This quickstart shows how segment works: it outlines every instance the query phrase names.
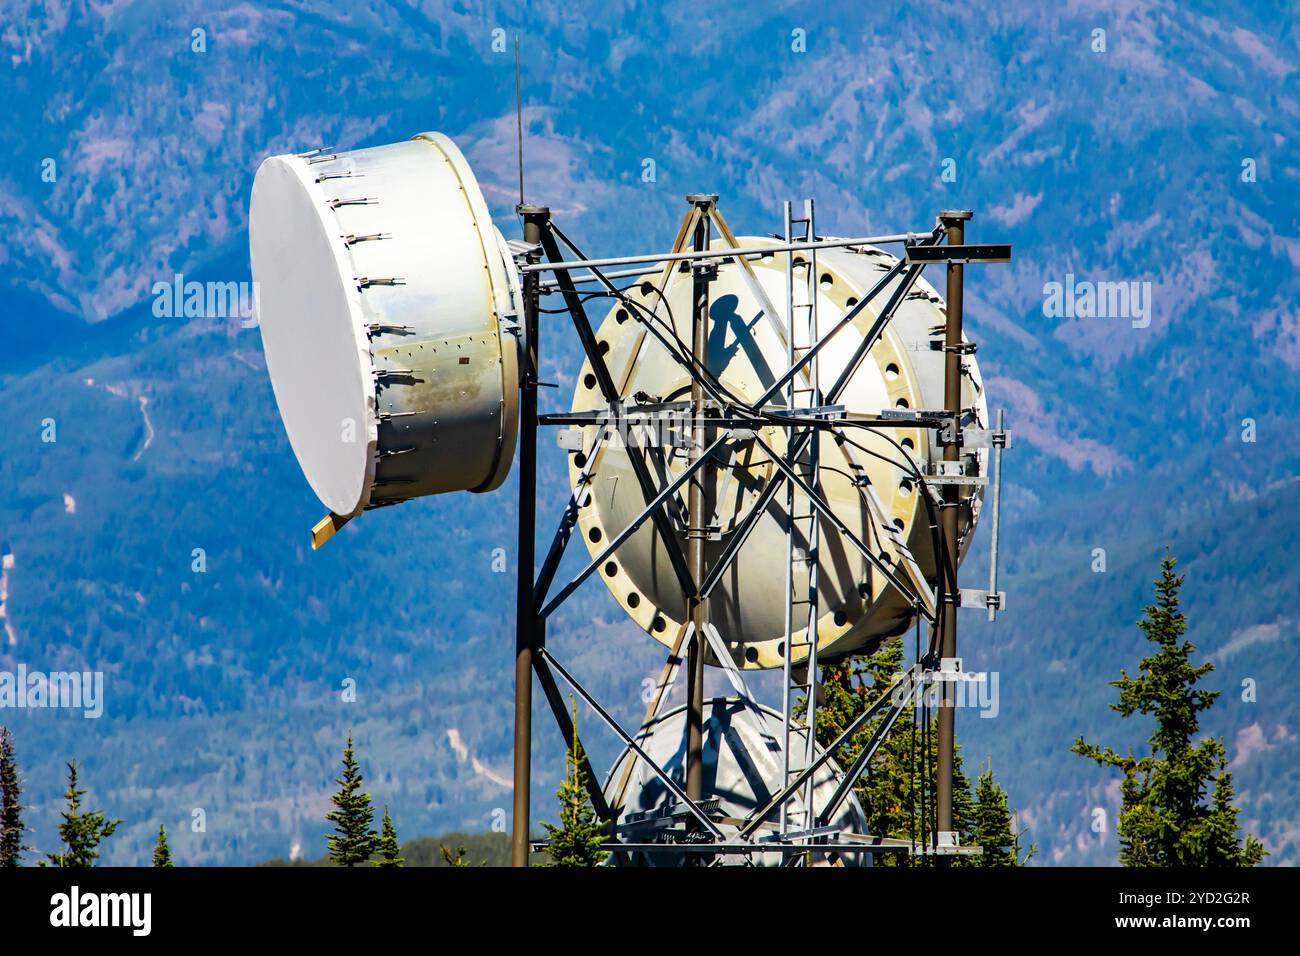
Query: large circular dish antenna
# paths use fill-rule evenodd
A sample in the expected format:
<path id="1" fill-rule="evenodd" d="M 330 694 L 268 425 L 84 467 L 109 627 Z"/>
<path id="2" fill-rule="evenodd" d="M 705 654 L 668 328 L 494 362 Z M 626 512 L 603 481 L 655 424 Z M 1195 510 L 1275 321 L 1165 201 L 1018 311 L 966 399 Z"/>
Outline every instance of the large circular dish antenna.
<path id="1" fill-rule="evenodd" d="M 724 841 L 734 842 L 740 830 L 736 822 L 763 808 L 785 786 L 780 713 L 741 698 L 715 698 L 705 703 L 703 733 L 703 801 L 717 800 Z M 656 842 L 656 829 L 687 820 L 670 789 L 639 756 L 628 747 L 610 771 L 604 790 L 611 806 L 621 806 L 618 821 L 625 842 L 641 843 Z M 686 708 L 678 706 L 641 728 L 636 738 L 641 749 L 680 786 L 685 786 Z M 832 758 L 827 760 L 814 775 L 813 800 L 814 817 L 824 809 L 844 774 Z M 867 834 L 866 818 L 856 797 L 849 794 L 828 824 L 842 834 Z M 630 854 L 634 865 L 682 866 L 685 854 L 656 852 Z M 817 864 L 870 865 L 869 853 L 839 853 L 824 851 L 815 855 Z M 778 852 L 740 854 L 733 862 L 777 867 L 790 858 Z M 804 820 L 805 790 L 801 788 L 787 803 L 787 811 Z M 806 745 L 806 729 L 795 729 L 790 738 L 800 762 Z M 774 830 L 779 818 L 774 810 L 758 833 Z"/>
<path id="2" fill-rule="evenodd" d="M 264 352 L 278 407 L 297 460 L 311 487 L 335 518 L 348 519 L 367 509 L 452 490 L 488 491 L 500 485 L 510 469 L 517 428 L 520 285 L 504 239 L 494 225 L 474 176 L 458 148 L 443 134 L 426 132 L 406 142 L 353 151 L 273 156 L 261 164 L 254 182 L 250 214 L 250 252 Z"/>
<path id="3" fill-rule="evenodd" d="M 890 524 L 933 588 L 938 578 L 932 523 L 938 521 L 938 504 L 927 504 L 915 472 L 943 459 L 929 429 L 902 424 L 887 428 L 843 428 L 846 442 L 825 431 L 820 440 L 821 481 L 828 504 L 840 520 L 902 578 L 902 553 L 880 524 Z M 708 599 L 708 614 L 737 666 L 752 669 L 782 666 L 785 652 L 786 492 L 781 489 L 770 501 L 732 565 Z M 837 399 L 848 411 L 878 416 L 884 411 L 944 408 L 943 300 L 919 277 Z M 824 519 L 820 519 L 817 643 L 820 661 L 872 650 L 884 638 L 904 631 L 915 616 L 910 600 Z M 710 287 L 708 368 L 724 387 L 745 403 L 755 403 L 789 366 L 785 316 L 771 316 L 736 262 L 725 259 Z M 659 641 L 670 647 L 688 610 L 658 530 L 645 521 L 601 568 L 600 576 L 631 617 Z M 690 377 L 621 302 L 598 327 L 597 342 L 627 407 L 689 400 Z M 589 467 L 593 478 L 580 500 L 579 523 L 590 553 L 596 556 L 643 512 L 645 500 L 629 461 L 628 441 L 605 441 L 589 463 L 597 426 L 582 426 L 582 448 L 570 460 L 571 484 Z M 706 560 L 712 566 L 778 471 L 755 439 L 733 438 L 714 472 Z M 817 322 L 823 334 L 837 324 L 898 260 L 887 252 L 866 246 L 820 251 L 816 258 Z M 686 344 L 691 340 L 692 274 L 674 269 L 646 275 L 626 291 L 633 304 Z M 841 375 L 901 279 L 896 278 L 818 353 L 820 387 L 825 390 Z M 688 450 L 659 430 L 629 429 L 661 486 L 688 466 Z M 963 427 L 987 428 L 988 415 L 980 372 L 972 354 L 964 359 L 962 387 Z M 787 303 L 787 252 L 776 251 L 750 263 L 769 303 Z M 963 555 L 970 544 L 983 495 L 980 485 L 965 485 L 958 516 Z M 590 365 L 585 363 L 578 377 L 572 408 L 586 412 L 605 407 Z M 796 609 L 792 661 L 808 657 L 806 608 Z M 777 424 L 757 431 L 768 447 L 785 456 L 788 430 Z M 796 304 L 806 304 L 808 259 L 794 252 Z M 882 522 L 873 521 L 858 478 L 860 465 L 883 509 Z M 965 475 L 986 475 L 987 449 L 966 449 Z M 668 513 L 683 551 L 687 530 L 680 501 Z M 795 561 L 794 592 L 807 594 L 808 561 Z M 735 241 L 745 248 L 779 245 L 771 238 L 743 237 Z M 794 514 L 808 516 L 813 510 L 802 494 L 796 494 Z"/>

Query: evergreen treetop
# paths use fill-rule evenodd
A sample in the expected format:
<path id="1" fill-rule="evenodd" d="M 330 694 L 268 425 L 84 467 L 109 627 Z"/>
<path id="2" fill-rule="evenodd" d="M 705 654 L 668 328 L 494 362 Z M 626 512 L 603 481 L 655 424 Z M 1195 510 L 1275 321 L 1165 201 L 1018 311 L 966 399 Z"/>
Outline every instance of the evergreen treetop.
<path id="1" fill-rule="evenodd" d="M 1178 598 L 1185 577 L 1175 574 L 1176 560 L 1167 552 L 1156 585 L 1156 603 L 1147 606 L 1138 625 L 1155 648 L 1139 662 L 1138 677 L 1130 676 L 1126 669 L 1112 685 L 1119 690 L 1119 701 L 1110 708 L 1126 718 L 1139 714 L 1154 717 L 1156 726 L 1148 739 L 1148 753 L 1140 757 L 1076 739 L 1072 751 L 1121 772 L 1120 862 L 1127 866 L 1253 866 L 1264 857 L 1263 845 L 1249 833 L 1239 842 L 1234 796 L 1223 740 L 1211 736 L 1200 740 L 1200 714 L 1210 708 L 1220 694 L 1198 685 L 1213 669 L 1212 663 L 1192 664 L 1193 643 L 1183 638 L 1188 627 Z"/>
<path id="2" fill-rule="evenodd" d="M 927 737 L 912 705 L 903 710 L 853 788 L 866 817 L 867 832 L 876 835 L 916 840 L 933 834 L 937 826 L 937 804 L 938 735 L 932 730 Z M 872 656 L 843 659 L 821 667 L 822 702 L 816 710 L 816 739 L 819 746 L 828 747 L 867 709 L 892 687 L 903 669 L 903 646 L 900 638 L 884 642 Z M 964 845 L 979 845 L 983 829 L 1001 812 L 1007 812 L 1005 792 L 991 779 L 984 791 L 991 802 L 982 809 L 964 771 L 961 747 L 957 745 L 954 752 L 953 797 L 953 824 Z M 883 713 L 865 722 L 834 754 L 841 767 L 852 765 L 885 718 Z M 878 854 L 876 866 L 925 865 L 931 859 Z M 953 857 L 953 865 L 1003 865 L 976 857 Z M 796 706 L 796 717 L 806 715 L 806 700 Z M 997 810 L 996 795 L 1001 793 L 1002 811 Z"/>
<path id="3" fill-rule="evenodd" d="M 466 858 L 466 849 L 459 845 L 454 852 L 446 844 L 441 844 L 439 848 L 442 858 L 448 866 L 455 868 L 468 868 L 469 864 Z"/>
<path id="4" fill-rule="evenodd" d="M 579 738 L 576 705 L 571 701 L 573 708 L 573 741 L 566 753 L 566 775 L 557 793 L 560 805 L 560 826 L 542 823 L 549 836 L 547 852 L 553 861 L 548 865 L 560 867 L 588 867 L 601 865 L 609 854 L 600 847 L 606 838 L 606 831 L 590 802 L 583 770 L 584 754 Z"/>
<path id="5" fill-rule="evenodd" d="M 165 826 L 160 824 L 158 839 L 153 852 L 152 862 L 152 866 L 157 868 L 168 867 L 173 867 L 173 864 L 165 831 Z"/>
<path id="6" fill-rule="evenodd" d="M 5 727 L 0 727 L 0 868 L 20 866 L 21 855 L 25 847 L 23 843 L 24 825 L 22 821 L 23 807 L 21 801 L 22 792 L 11 732 Z"/>
<path id="7" fill-rule="evenodd" d="M 973 859 L 973 865 L 988 867 L 1022 866 L 1031 858 L 1034 852 L 1032 844 L 1022 858 L 1020 844 L 1021 832 L 1017 830 L 1006 792 L 995 780 L 990 762 L 977 778 L 974 817 L 968 842 L 982 847 L 982 855 Z"/>
<path id="8" fill-rule="evenodd" d="M 47 854 L 48 864 L 58 867 L 93 867 L 99 856 L 99 846 L 102 841 L 113 834 L 123 821 L 119 820 L 109 821 L 101 810 L 81 812 L 81 798 L 87 792 L 78 787 L 78 768 L 75 761 L 68 763 L 69 783 L 65 796 L 67 803 L 58 832 L 65 849 L 61 852 Z"/>
<path id="9" fill-rule="evenodd" d="M 373 829 L 374 811 L 369 793 L 361 789 L 364 781 L 359 764 L 354 755 L 353 736 L 349 730 L 343 757 L 343 771 L 341 777 L 336 779 L 339 789 L 330 797 L 335 809 L 326 815 L 326 819 L 335 824 L 335 833 L 328 837 L 329 858 L 337 865 L 350 867 L 367 862 L 375 852 L 378 842 L 378 836 Z"/>
<path id="10" fill-rule="evenodd" d="M 400 855 L 400 844 L 397 838 L 396 831 L 387 806 L 385 806 L 381 829 L 381 835 L 378 842 L 377 849 L 381 859 L 374 861 L 374 866 L 385 867 L 401 867 L 404 862 Z"/>

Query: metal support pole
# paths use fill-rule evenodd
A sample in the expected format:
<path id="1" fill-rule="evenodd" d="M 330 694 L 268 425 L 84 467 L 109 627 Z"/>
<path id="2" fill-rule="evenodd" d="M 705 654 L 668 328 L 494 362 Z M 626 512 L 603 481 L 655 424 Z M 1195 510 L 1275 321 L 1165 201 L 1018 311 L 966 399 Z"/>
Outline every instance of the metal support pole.
<path id="1" fill-rule="evenodd" d="M 784 635 L 782 661 L 782 754 L 782 785 L 789 782 L 792 769 L 791 736 L 794 702 L 793 696 L 794 620 L 793 594 L 795 585 L 795 531 L 794 522 L 795 488 L 792 481 L 786 487 L 784 525 L 786 540 L 786 558 L 784 570 Z M 788 370 L 780 381 L 785 382 L 783 393 L 786 408 L 793 414 L 795 409 L 797 380 L 796 363 L 799 358 L 795 346 L 793 265 L 794 257 L 792 252 L 786 256 L 786 335 Z M 792 203 L 787 199 L 783 204 L 783 234 L 786 245 L 792 245 Z M 794 427 L 790 427 L 785 432 L 788 463 L 791 468 L 797 466 L 797 458 Z M 788 802 L 781 802 L 777 829 L 784 835 L 790 828 Z M 778 382 L 774 384 L 758 403 L 764 404 L 771 394 L 776 394 Z M 805 821 L 805 828 L 811 825 L 811 821 Z"/>
<path id="2" fill-rule="evenodd" d="M 724 249 L 686 252 L 678 252 L 597 259 L 582 259 L 524 266 L 520 271 L 526 273 L 530 271 L 546 271 L 555 272 L 629 265 L 708 259 L 719 260 L 742 256 L 749 258 L 764 258 L 779 252 L 824 248 L 840 248 L 910 242 L 918 238 L 914 233 L 905 233 L 868 237 L 828 239 L 815 242 L 788 243 L 778 245 L 750 247 L 730 246 Z M 590 281 L 590 277 L 584 277 L 582 281 Z"/>
<path id="3" fill-rule="evenodd" d="M 950 262 L 947 267 L 945 346 L 945 410 L 953 417 L 952 438 L 944 448 L 944 462 L 961 462 L 961 447 L 963 308 L 964 265 Z M 950 482 L 944 485 L 941 518 L 943 549 L 941 573 L 946 576 L 945 599 L 939 618 L 941 659 L 956 658 L 959 590 L 957 575 L 959 556 L 958 521 L 962 485 Z M 955 741 L 955 681 L 942 681 L 942 697 L 938 717 L 937 778 L 936 792 L 937 828 L 940 834 L 951 834 L 954 828 L 952 811 Z M 965 222 L 971 218 L 971 211 L 946 209 L 938 218 L 947 231 L 949 245 L 964 245 Z"/>
<path id="4" fill-rule="evenodd" d="M 988 621 L 993 622 L 1001 605 L 998 594 L 998 558 L 1000 507 L 1000 491 L 1002 464 L 1002 454 L 1007 442 L 1007 438 L 1004 425 L 1004 409 L 999 409 L 996 414 L 996 427 L 991 448 L 991 456 L 993 460 L 991 526 L 990 562 Z M 995 607 L 994 601 L 999 602 Z"/>
<path id="5" fill-rule="evenodd" d="M 519 502 L 517 559 L 513 798 L 511 853 L 513 867 L 527 867 L 529 852 L 531 777 L 531 729 L 533 661 L 538 633 L 538 620 L 534 599 L 536 497 L 536 471 L 539 280 L 536 272 L 524 276 L 524 323 L 525 345 L 521 374 L 519 441 Z M 545 207 L 521 204 L 516 210 L 524 219 L 524 241 L 538 247 L 551 212 Z M 540 257 L 540 251 L 529 256 L 531 262 Z"/>
<path id="6" fill-rule="evenodd" d="M 945 367 L 944 413 L 927 413 L 934 422 L 952 421 L 943 449 L 945 478 L 958 476 L 963 455 L 961 426 L 963 358 L 967 351 L 962 336 L 964 261 L 978 261 L 969 250 L 989 247 L 965 247 L 965 222 L 972 217 L 970 211 L 941 211 L 937 227 L 927 235 L 909 236 L 908 258 L 901 260 L 867 295 L 868 300 L 881 292 L 893 279 L 900 279 L 867 336 L 829 390 L 821 395 L 817 378 L 817 350 L 849 320 L 844 317 L 826 337 L 821 337 L 815 312 L 817 274 L 814 249 L 848 244 L 848 240 L 816 241 L 810 206 L 805 212 L 806 241 L 795 243 L 788 223 L 785 244 L 776 248 L 809 251 L 808 282 L 808 322 L 798 327 L 807 333 L 808 342 L 800 346 L 794 339 L 792 275 L 788 289 L 791 345 L 790 367 L 781 380 L 771 385 L 759 406 L 778 393 L 787 400 L 783 406 L 770 409 L 739 405 L 719 395 L 703 370 L 708 368 L 710 284 L 716 277 L 719 259 L 753 252 L 770 255 L 773 249 L 711 251 L 711 240 L 714 226 L 731 248 L 738 245 L 716 210 L 716 195 L 695 194 L 687 197 L 691 207 L 660 277 L 661 289 L 673 271 L 692 270 L 691 355 L 663 338 L 651 320 L 642 324 L 687 372 L 691 380 L 689 401 L 659 403 L 680 412 L 689 405 L 692 415 L 691 438 L 685 469 L 659 489 L 646 473 L 641 481 L 647 509 L 617 536 L 569 585 L 543 606 L 576 517 L 577 490 L 566 511 L 538 577 L 535 565 L 535 509 L 537 486 L 537 438 L 538 337 L 540 292 L 550 282 L 560 289 L 574 318 L 576 328 L 609 407 L 567 416 L 549 415 L 540 420 L 548 424 L 596 425 L 603 431 L 622 419 L 649 413 L 643 406 L 630 415 L 623 408 L 576 289 L 564 269 L 581 265 L 591 268 L 592 277 L 612 293 L 617 292 L 600 268 L 604 260 L 587 260 L 551 221 L 548 208 L 520 203 L 517 210 L 523 219 L 526 262 L 521 265 L 524 282 L 524 314 L 522 323 L 526 341 L 521 364 L 518 574 L 516 633 L 516 695 L 515 700 L 514 807 L 512 839 L 512 863 L 517 866 L 527 866 L 529 852 L 532 680 L 535 673 L 567 743 L 574 730 L 552 672 L 552 667 L 600 717 L 692 815 L 687 843 L 714 852 L 724 847 L 723 838 L 711 816 L 701 805 L 704 795 L 704 662 L 710 651 L 728 658 L 715 632 L 709 632 L 708 596 L 756 521 L 785 481 L 792 497 L 801 494 L 807 499 L 813 531 L 809 536 L 809 561 L 815 562 L 818 524 L 823 520 L 833 527 L 904 594 L 908 593 L 906 582 L 895 577 L 835 514 L 826 501 L 817 474 L 817 455 L 823 421 L 797 415 L 801 409 L 809 416 L 829 415 L 842 391 L 927 262 L 945 261 L 937 245 L 943 235 L 951 249 L 947 258 L 947 308 L 944 345 Z M 688 608 L 650 715 L 657 713 L 677 665 L 684 637 L 691 635 L 686 662 L 686 743 L 684 787 L 673 767 L 660 768 L 641 750 L 641 735 L 634 737 L 624 731 L 601 705 L 550 656 L 545 642 L 547 617 L 647 520 L 653 520 L 662 537 L 676 545 L 678 539 L 662 526 L 676 520 L 679 534 L 684 523 L 686 551 L 677 546 L 674 566 Z M 780 807 L 779 834 L 788 831 L 784 805 L 802 791 L 806 792 L 804 831 L 794 835 L 802 844 L 789 853 L 808 853 L 819 839 L 826 839 L 809 823 L 824 823 L 836 810 L 907 703 L 885 696 L 876 702 L 819 755 L 813 747 L 810 730 L 804 768 L 787 771 L 782 788 L 767 804 L 747 814 L 735 845 L 745 851 L 753 846 L 757 830 L 774 825 L 767 818 Z M 714 457 L 735 428 L 761 426 L 780 421 L 780 414 L 787 414 L 787 459 L 758 437 L 757 442 L 782 473 L 766 486 L 750 517 L 745 518 L 732 541 L 716 557 L 710 570 L 707 545 L 717 532 L 713 526 L 716 468 Z M 959 590 L 957 576 L 959 518 L 964 485 L 943 481 L 941 525 L 943 537 L 939 555 L 942 602 L 929 601 L 929 608 L 919 600 L 914 603 L 917 613 L 936 624 L 930 652 L 904 677 L 909 693 L 921 692 L 936 651 L 944 658 L 955 658 Z M 939 758 L 935 805 L 941 844 L 956 844 L 952 818 L 952 790 L 954 762 L 955 682 L 944 679 L 938 726 Z M 884 711 L 884 720 L 873 734 L 865 753 L 860 755 L 837 788 L 837 797 L 823 811 L 821 821 L 811 821 L 813 776 L 864 724 Z M 584 761 L 591 801 L 603 818 L 614 818 L 619 810 L 609 808 L 590 764 Z M 814 642 L 817 613 L 815 572 L 811 573 L 807 633 Z M 815 715 L 815 655 L 809 653 L 809 723 Z M 570 248 L 580 261 L 561 263 L 557 239 Z M 680 522 L 681 506 L 677 491 L 688 482 L 686 522 Z M 634 762 L 626 767 L 615 803 L 621 805 Z M 891 418 L 855 418 L 866 424 L 890 424 Z M 630 460 L 646 468 L 635 447 L 629 449 Z M 540 276 L 550 267 L 558 278 L 544 282 Z M 789 642 L 795 622 L 789 618 L 786 625 L 788 658 Z M 797 380 L 801 373 L 809 379 L 809 388 L 800 389 Z M 838 844 L 817 844 L 817 850 L 840 849 Z M 810 395 L 806 405 L 795 400 L 800 391 Z M 996 593 L 996 577 L 991 578 L 990 593 Z M 740 694 L 747 695 L 744 686 L 733 681 Z M 704 843 L 698 841 L 708 833 L 715 839 Z M 643 847 L 648 851 L 662 848 L 658 843 Z M 635 312 L 625 296 L 616 296 Z M 671 844 L 673 852 L 680 852 L 683 845 Z M 652 261 L 641 256 L 627 261 Z M 995 449 L 995 458 L 1000 456 L 1000 444 Z M 671 514 L 663 513 L 670 502 Z M 787 587 L 787 600 L 794 590 Z M 543 266 L 543 256 L 552 260 Z M 586 471 L 580 489 L 588 479 Z M 683 251 L 689 241 L 691 251 Z M 787 733 L 786 752 L 790 751 Z"/>
<path id="7" fill-rule="evenodd" d="M 703 799 L 703 728 L 704 672 L 707 645 L 705 629 L 708 625 L 707 602 L 700 594 L 698 585 L 705 578 L 705 551 L 712 511 L 709 501 L 714 466 L 706 463 L 690 481 L 688 497 L 689 522 L 687 555 L 690 576 L 697 585 L 688 600 L 693 633 L 688 653 L 687 708 L 686 795 L 696 803 Z M 692 350 L 698 368 L 707 368 L 708 356 L 709 283 L 716 272 L 716 263 L 707 260 L 692 264 Z M 709 445 L 709 427 L 702 421 L 708 410 L 705 391 L 698 372 L 691 378 L 691 398 L 694 422 L 688 460 L 694 463 Z M 687 198 L 701 213 L 693 234 L 693 249 L 697 252 L 709 250 L 711 226 L 710 213 L 718 196 L 711 194 L 691 194 Z"/>

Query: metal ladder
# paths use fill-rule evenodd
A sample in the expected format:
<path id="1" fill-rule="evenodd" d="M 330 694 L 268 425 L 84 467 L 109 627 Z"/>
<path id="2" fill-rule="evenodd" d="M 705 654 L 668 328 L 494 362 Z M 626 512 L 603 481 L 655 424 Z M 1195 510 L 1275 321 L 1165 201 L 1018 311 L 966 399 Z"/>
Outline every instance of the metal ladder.
<path id="1" fill-rule="evenodd" d="M 782 716 L 784 782 L 785 786 L 814 761 L 817 677 L 818 565 L 820 537 L 819 520 L 811 502 L 788 481 L 786 500 L 787 551 L 784 659 L 783 663 L 784 685 Z M 788 253 L 786 271 L 788 332 L 787 339 L 789 368 L 794 366 L 818 341 L 817 297 L 818 279 L 815 249 L 802 250 L 804 277 L 803 301 L 796 301 L 796 252 Z M 785 391 L 788 409 L 816 409 L 822 404 L 817 359 L 815 355 L 807 365 L 806 375 L 793 376 Z M 813 200 L 806 199 L 802 218 L 794 218 L 790 201 L 783 203 L 785 243 L 812 242 L 816 236 Z M 810 776 L 799 809 L 791 809 L 788 802 L 780 807 L 780 833 L 813 828 L 813 780 Z M 813 488 L 818 488 L 819 436 L 815 436 L 798 460 L 788 457 L 786 462 Z M 793 673 L 796 649 L 806 649 L 806 680 L 798 681 Z M 794 695 L 803 694 L 807 702 L 803 722 L 794 720 Z M 805 620 L 804 640 L 796 644 L 796 614 Z M 800 589 L 796 565 L 807 567 L 807 587 Z M 791 456 L 795 428 L 787 429 L 787 456 Z M 803 737 L 800 755 L 793 753 L 800 733 Z M 799 548 L 795 540 L 801 535 L 807 547 Z"/>

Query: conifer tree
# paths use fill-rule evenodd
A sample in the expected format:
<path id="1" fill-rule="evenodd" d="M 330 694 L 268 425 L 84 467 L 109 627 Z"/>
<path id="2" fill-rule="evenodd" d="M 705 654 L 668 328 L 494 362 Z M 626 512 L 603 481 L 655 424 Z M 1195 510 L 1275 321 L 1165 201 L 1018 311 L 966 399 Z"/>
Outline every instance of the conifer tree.
<path id="1" fill-rule="evenodd" d="M 572 700 L 574 737 L 566 753 L 566 776 L 557 793 L 560 805 L 560 826 L 542 823 L 550 837 L 547 852 L 553 861 L 548 865 L 560 867 L 592 867 L 603 863 L 609 854 L 600 847 L 606 838 L 604 826 L 598 818 L 590 802 L 583 770 L 584 752 L 579 740 L 576 704 Z"/>
<path id="2" fill-rule="evenodd" d="M 372 828 L 374 812 L 369 793 L 362 790 L 363 776 L 354 755 L 352 734 L 349 730 L 343 758 L 343 774 L 335 780 L 340 789 L 330 797 L 335 809 L 326 815 L 326 819 L 335 825 L 335 833 L 328 838 L 329 858 L 337 865 L 350 867 L 367 862 L 376 850 L 378 836 Z"/>
<path id="3" fill-rule="evenodd" d="M 448 866 L 456 868 L 468 868 L 469 864 L 466 859 L 467 850 L 463 847 L 458 847 L 454 853 L 449 847 L 444 844 L 440 844 L 440 851 L 443 858 Z"/>
<path id="4" fill-rule="evenodd" d="M 1154 717 L 1156 726 L 1148 741 L 1148 753 L 1140 757 L 1091 744 L 1079 736 L 1072 748 L 1073 752 L 1121 772 L 1121 809 L 1117 828 L 1120 839 L 1119 861 L 1125 866 L 1185 866 L 1222 867 L 1255 866 L 1264 856 L 1263 844 L 1249 834 L 1239 839 L 1234 794 L 1223 740 L 1211 736 L 1200 740 L 1199 714 L 1211 707 L 1220 694 L 1197 686 L 1214 668 L 1210 662 L 1195 666 L 1190 659 L 1196 645 L 1182 638 L 1188 626 L 1178 600 L 1184 577 L 1175 574 L 1176 560 L 1166 551 L 1156 589 L 1156 602 L 1144 608 L 1144 618 L 1137 623 L 1155 650 L 1139 662 L 1139 675 L 1131 678 L 1125 669 L 1111 685 L 1119 689 L 1119 702 L 1110 708 L 1126 718 L 1138 714 Z"/>
<path id="5" fill-rule="evenodd" d="M 400 847 L 392 820 L 387 806 L 385 806 L 381 829 L 381 835 L 379 839 L 377 849 L 381 859 L 374 862 L 374 866 L 385 867 L 401 867 L 405 862 L 400 855 Z"/>
<path id="6" fill-rule="evenodd" d="M 22 793 L 11 732 L 6 727 L 0 727 L 0 868 L 19 866 L 24 846 L 23 842 L 24 826 L 22 822 Z"/>
<path id="7" fill-rule="evenodd" d="M 165 826 L 160 824 L 158 839 L 153 852 L 152 862 L 152 866 L 157 868 L 168 867 L 173 867 L 173 864 L 165 831 Z"/>
<path id="8" fill-rule="evenodd" d="M 99 856 L 100 843 L 115 832 L 122 820 L 108 820 L 102 811 L 81 811 L 81 798 L 87 792 L 78 787 L 78 768 L 75 762 L 68 762 L 69 782 L 65 796 L 69 804 L 62 815 L 63 820 L 58 829 L 60 839 L 64 845 L 65 851 L 47 854 L 48 864 L 58 867 L 93 867 Z"/>
<path id="9" fill-rule="evenodd" d="M 932 727 L 927 744 L 913 707 L 904 708 L 853 789 L 866 815 L 868 833 L 904 839 L 919 839 L 923 828 L 927 836 L 935 831 L 938 754 L 938 738 Z M 834 742 L 858 716 L 889 690 L 902 668 L 903 650 L 901 638 L 884 643 L 873 655 L 865 658 L 850 658 L 821 667 L 821 687 L 825 698 L 816 712 L 816 740 L 823 748 Z M 963 767 L 961 747 L 957 744 L 954 754 L 953 795 L 953 823 L 964 845 L 977 845 L 978 807 Z M 884 718 L 882 714 L 866 722 L 837 750 L 836 760 L 844 767 L 854 762 Z M 923 865 L 929 858 L 878 854 L 876 866 Z M 984 866 L 979 857 L 955 857 L 951 864 L 961 866 Z M 796 715 L 806 714 L 806 700 L 796 705 Z"/>
<path id="10" fill-rule="evenodd" d="M 994 778 L 990 762 L 977 778 L 974 816 L 969 842 L 982 848 L 982 855 L 971 860 L 972 865 L 987 867 L 1023 866 L 1032 856 L 1035 848 L 1031 845 L 1022 859 L 1020 839 L 1022 834 L 1016 828 L 1006 793 Z"/>

